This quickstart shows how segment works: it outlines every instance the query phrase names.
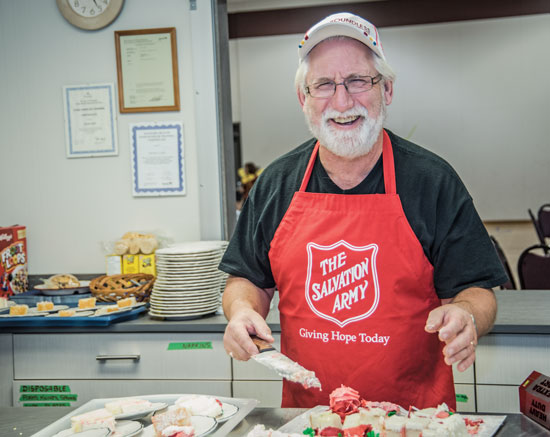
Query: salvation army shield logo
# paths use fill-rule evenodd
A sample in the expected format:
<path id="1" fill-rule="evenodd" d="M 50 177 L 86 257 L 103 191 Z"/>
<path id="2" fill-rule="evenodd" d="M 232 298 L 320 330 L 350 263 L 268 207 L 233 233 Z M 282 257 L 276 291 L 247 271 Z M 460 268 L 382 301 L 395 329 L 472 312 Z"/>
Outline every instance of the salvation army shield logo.
<path id="1" fill-rule="evenodd" d="M 357 247 L 342 240 L 329 246 L 323 246 L 311 242 L 307 244 L 308 264 L 305 292 L 306 299 L 311 310 L 320 317 L 333 322 L 342 328 L 350 323 L 365 319 L 372 315 L 378 306 L 380 294 L 376 265 L 377 245 L 373 244 Z"/>

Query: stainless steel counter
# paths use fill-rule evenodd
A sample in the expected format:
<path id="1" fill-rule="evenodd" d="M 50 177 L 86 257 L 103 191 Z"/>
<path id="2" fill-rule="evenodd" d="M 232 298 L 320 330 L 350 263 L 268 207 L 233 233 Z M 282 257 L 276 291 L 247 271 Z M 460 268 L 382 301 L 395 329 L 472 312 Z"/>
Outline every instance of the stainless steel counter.
<path id="1" fill-rule="evenodd" d="M 73 408 L 62 408 L 42 407 L 34 408 L 15 407 L 11 408 L 0 408 L 0 437 L 28 437 L 70 412 Z M 232 437 L 245 436 L 257 424 L 264 424 L 266 428 L 277 429 L 300 414 L 306 411 L 305 409 L 282 409 L 256 408 L 228 435 Z M 503 427 L 496 433 L 496 437 L 550 437 L 550 432 L 533 421 L 520 414 L 508 414 Z"/>
<path id="2" fill-rule="evenodd" d="M 546 308 L 550 308 L 550 290 L 497 290 L 496 294 L 498 302 L 498 315 L 492 333 L 497 334 L 501 333 L 510 334 L 550 334 L 550 320 Z M 169 321 L 154 319 L 145 313 L 136 319 L 114 324 L 107 327 L 24 327 L 2 328 L 4 332 L 23 333 L 43 333 L 66 332 L 73 333 L 84 332 L 225 332 L 226 320 L 223 315 L 215 315 L 193 320 L 181 321 Z M 276 305 L 269 313 L 267 320 L 273 332 L 280 332 L 279 315 Z"/>

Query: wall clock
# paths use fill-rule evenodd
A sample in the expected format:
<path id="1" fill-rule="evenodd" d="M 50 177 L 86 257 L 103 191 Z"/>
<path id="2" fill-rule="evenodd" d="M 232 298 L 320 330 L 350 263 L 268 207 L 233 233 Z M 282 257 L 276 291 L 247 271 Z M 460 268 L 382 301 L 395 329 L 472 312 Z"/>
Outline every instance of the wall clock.
<path id="1" fill-rule="evenodd" d="M 65 19 L 73 25 L 79 28 L 87 30 L 94 30 L 102 28 L 108 25 L 116 19 L 122 8 L 124 0 L 56 0 L 58 8 Z"/>

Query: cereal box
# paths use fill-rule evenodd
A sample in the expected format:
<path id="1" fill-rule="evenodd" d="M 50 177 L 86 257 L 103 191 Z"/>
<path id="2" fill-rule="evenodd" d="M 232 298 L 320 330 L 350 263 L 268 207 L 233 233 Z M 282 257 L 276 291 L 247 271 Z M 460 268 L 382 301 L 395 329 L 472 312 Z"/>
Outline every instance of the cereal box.
<path id="1" fill-rule="evenodd" d="M 122 257 L 119 255 L 107 255 L 106 258 L 106 274 L 109 275 L 117 275 L 122 274 Z"/>
<path id="2" fill-rule="evenodd" d="M 148 255 L 140 254 L 139 257 L 139 273 L 143 273 L 147 274 L 156 275 L 155 262 L 155 255 L 154 253 L 152 254 L 146 254 Z"/>
<path id="3" fill-rule="evenodd" d="M 139 273 L 139 256 L 137 255 L 125 254 L 127 255 L 123 255 L 122 260 L 122 272 L 125 274 L 130 274 Z"/>
<path id="4" fill-rule="evenodd" d="M 0 227 L 0 296 L 9 296 L 27 291 L 28 287 L 27 247 L 26 240 L 26 230 L 25 226 L 14 225 L 9 227 Z"/>

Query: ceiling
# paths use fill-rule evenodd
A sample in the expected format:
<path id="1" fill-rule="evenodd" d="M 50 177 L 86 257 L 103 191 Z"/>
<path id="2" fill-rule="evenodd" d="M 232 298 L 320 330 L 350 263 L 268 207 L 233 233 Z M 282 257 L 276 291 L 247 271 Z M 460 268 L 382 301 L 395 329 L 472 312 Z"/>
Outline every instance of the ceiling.
<path id="1" fill-rule="evenodd" d="M 488 19 L 550 13 L 550 0 L 377 0 L 363 1 L 353 0 L 227 0 L 229 38 L 236 38 L 303 33 L 305 29 L 329 15 L 338 12 L 347 11 L 364 17 L 375 24 L 378 28 L 386 27 L 425 24 L 482 19 Z"/>
<path id="2" fill-rule="evenodd" d="M 227 5 L 228 13 L 267 10 L 282 9 L 302 7 L 316 6 L 353 3 L 364 3 L 364 0 L 227 0 Z M 382 0 L 366 0 L 367 1 L 384 1 Z"/>

